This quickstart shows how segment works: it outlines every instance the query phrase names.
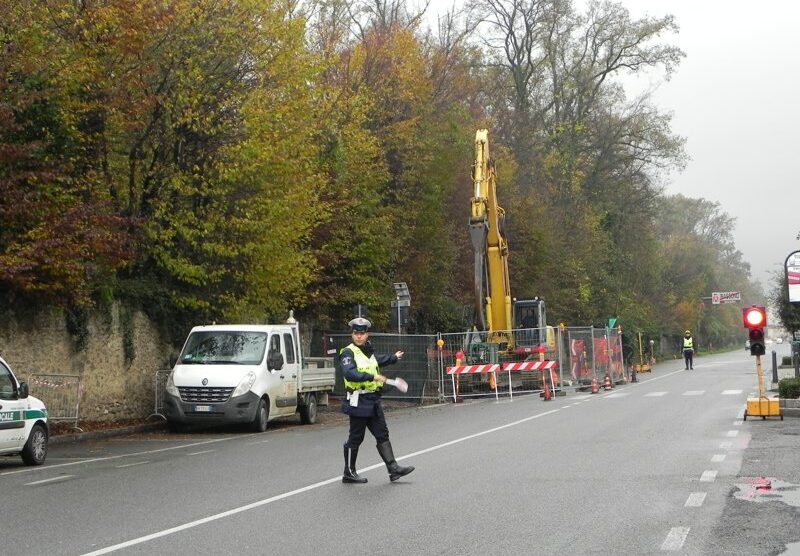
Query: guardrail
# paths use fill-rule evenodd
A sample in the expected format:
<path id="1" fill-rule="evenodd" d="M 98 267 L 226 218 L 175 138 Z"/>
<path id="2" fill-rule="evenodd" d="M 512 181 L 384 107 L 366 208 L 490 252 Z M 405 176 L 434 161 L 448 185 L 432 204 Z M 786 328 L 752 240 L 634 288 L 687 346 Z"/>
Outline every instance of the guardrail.
<path id="1" fill-rule="evenodd" d="M 80 430 L 78 424 L 80 401 L 82 389 L 79 375 L 48 374 L 35 373 L 28 376 L 29 391 L 31 395 L 42 400 L 47 408 L 49 421 L 72 421 L 75 429 Z"/>

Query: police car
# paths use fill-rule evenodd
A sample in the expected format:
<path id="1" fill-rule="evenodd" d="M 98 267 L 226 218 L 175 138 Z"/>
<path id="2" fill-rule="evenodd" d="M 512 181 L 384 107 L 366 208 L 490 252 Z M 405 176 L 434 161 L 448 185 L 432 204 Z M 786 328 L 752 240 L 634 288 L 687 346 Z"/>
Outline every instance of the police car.
<path id="1" fill-rule="evenodd" d="M 47 421 L 47 409 L 42 401 L 29 395 L 27 382 L 18 382 L 6 361 L 0 357 L 0 455 L 20 454 L 25 465 L 41 465 L 45 460 L 47 453 L 49 435 Z"/>

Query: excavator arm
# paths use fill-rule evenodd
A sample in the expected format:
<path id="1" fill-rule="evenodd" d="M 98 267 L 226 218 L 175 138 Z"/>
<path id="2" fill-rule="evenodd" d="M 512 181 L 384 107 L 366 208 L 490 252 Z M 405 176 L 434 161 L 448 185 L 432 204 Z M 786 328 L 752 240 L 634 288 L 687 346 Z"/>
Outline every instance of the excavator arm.
<path id="1" fill-rule="evenodd" d="M 483 129 L 476 131 L 475 146 L 475 158 L 472 175 L 473 183 L 473 196 L 471 200 L 470 233 L 474 255 L 474 277 L 477 323 L 481 328 L 491 333 L 509 331 L 512 327 L 512 310 L 508 266 L 508 246 L 505 236 L 504 224 L 505 212 L 498 204 L 496 192 L 494 163 L 489 155 L 488 130 Z"/>

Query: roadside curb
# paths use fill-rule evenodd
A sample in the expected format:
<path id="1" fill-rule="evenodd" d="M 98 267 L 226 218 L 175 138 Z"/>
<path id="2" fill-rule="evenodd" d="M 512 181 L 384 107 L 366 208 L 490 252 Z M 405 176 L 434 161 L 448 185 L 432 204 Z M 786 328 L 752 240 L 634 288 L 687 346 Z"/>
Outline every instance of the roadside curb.
<path id="1" fill-rule="evenodd" d="M 48 439 L 50 444 L 59 444 L 102 439 L 129 434 L 158 430 L 166 428 L 166 422 L 158 422 L 113 429 L 85 432 L 78 432 L 52 436 Z"/>

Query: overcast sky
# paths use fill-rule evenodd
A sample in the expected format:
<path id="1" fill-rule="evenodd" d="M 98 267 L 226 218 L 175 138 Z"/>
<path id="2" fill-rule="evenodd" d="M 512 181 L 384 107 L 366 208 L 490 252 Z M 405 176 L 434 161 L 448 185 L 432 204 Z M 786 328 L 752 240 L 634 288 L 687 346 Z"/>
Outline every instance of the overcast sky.
<path id="1" fill-rule="evenodd" d="M 771 272 L 781 270 L 787 255 L 800 247 L 800 165 L 800 45 L 797 28 L 800 23 L 800 3 L 787 0 L 763 0 L 756 2 L 713 0 L 620 0 L 633 17 L 674 15 L 681 31 L 668 38 L 687 54 L 668 83 L 651 76 L 642 86 L 655 86 L 654 101 L 664 111 L 673 113 L 672 132 L 686 138 L 686 150 L 691 159 L 683 172 L 669 175 L 665 182 L 667 194 L 678 193 L 719 203 L 722 210 L 736 219 L 735 244 L 751 267 L 751 275 L 769 290 L 772 286 Z M 453 0 L 433 0 L 429 14 L 450 5 Z M 717 291 L 728 291 L 731 285 L 720 283 Z M 576 7 L 586 3 L 576 0 Z"/>
<path id="2" fill-rule="evenodd" d="M 778 0 L 751 2 L 712 0 L 622 0 L 633 16 L 674 14 L 680 30 L 673 40 L 687 55 L 669 82 L 662 83 L 655 92 L 656 104 L 673 113 L 673 131 L 687 139 L 686 148 L 691 160 L 683 173 L 670 175 L 666 191 L 717 202 L 725 212 L 736 218 L 735 243 L 752 267 L 752 275 L 769 289 L 772 285 L 771 271 L 782 270 L 786 256 L 800 247 L 800 163 L 800 52 L 797 29 L 800 18 L 800 3 Z M 719 284 L 720 291 L 728 290 L 726 284 Z"/>

